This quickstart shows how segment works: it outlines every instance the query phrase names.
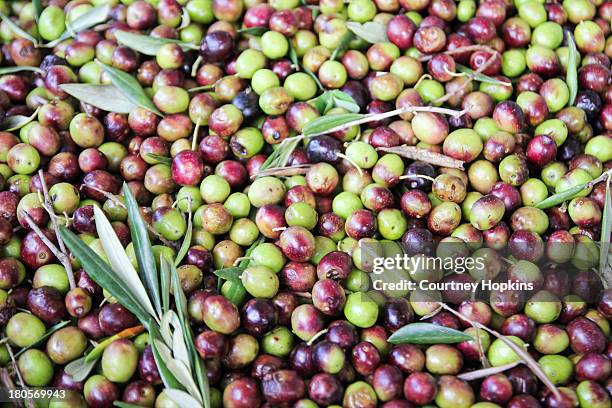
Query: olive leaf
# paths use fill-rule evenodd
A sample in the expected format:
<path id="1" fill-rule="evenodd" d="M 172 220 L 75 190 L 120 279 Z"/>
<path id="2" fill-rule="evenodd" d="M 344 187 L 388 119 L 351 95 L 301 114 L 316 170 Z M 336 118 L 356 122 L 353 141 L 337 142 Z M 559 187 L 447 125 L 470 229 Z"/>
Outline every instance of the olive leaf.
<path id="1" fill-rule="evenodd" d="M 467 74 L 474 77 L 472 78 L 477 81 L 494 85 L 507 86 L 511 86 L 512 83 L 496 79 L 481 73 L 477 73 L 473 70 L 467 67 L 460 64 L 456 64 L 456 71 Z"/>
<path id="2" fill-rule="evenodd" d="M 109 77 L 113 85 L 122 92 L 127 99 L 133 103 L 154 113 L 160 116 L 164 116 L 155 106 L 138 81 L 130 74 L 96 60 L 103 70 Z"/>
<path id="3" fill-rule="evenodd" d="M 308 75 L 314 80 L 317 85 L 317 86 L 321 91 L 325 91 L 325 89 L 321 82 L 320 81 L 317 75 L 312 72 L 311 70 L 304 66 L 302 67 L 304 71 L 307 75 Z"/>
<path id="4" fill-rule="evenodd" d="M 343 108 L 353 113 L 357 113 L 360 111 L 360 107 L 354 99 L 349 95 L 339 90 L 332 90 L 331 92 L 333 100 L 333 106 Z"/>
<path id="5" fill-rule="evenodd" d="M 14 34 L 30 41 L 35 45 L 38 45 L 38 39 L 37 39 L 29 33 L 23 29 L 16 23 L 10 18 L 4 14 L 5 13 L 0 12 L 0 17 L 9 27 Z"/>
<path id="6" fill-rule="evenodd" d="M 147 226 L 141 214 L 136 200 L 128 185 L 125 182 L 122 189 L 127 209 L 130 230 L 139 269 L 139 273 L 143 276 L 146 287 L 153 300 L 158 315 L 161 315 L 161 304 L 159 282 L 159 278 L 152 247 L 149 238 Z"/>
<path id="7" fill-rule="evenodd" d="M 303 136 L 312 136 L 312 135 L 324 133 L 337 127 L 345 125 L 363 118 L 365 115 L 354 113 L 343 113 L 345 114 L 340 114 L 324 116 L 319 117 L 309 122 L 303 127 L 302 132 Z"/>
<path id="8" fill-rule="evenodd" d="M 150 315 L 142 306 L 132 293 L 126 287 L 126 283 L 122 281 L 103 259 L 97 254 L 78 236 L 64 226 L 59 227 L 61 237 L 68 248 L 80 262 L 91 278 L 99 285 L 104 288 L 116 299 L 142 322 L 148 321 Z"/>
<path id="9" fill-rule="evenodd" d="M 611 243 L 612 225 L 612 198 L 611 196 L 612 192 L 611 188 L 612 180 L 612 176 L 608 176 L 606 183 L 606 188 L 604 206 L 601 225 L 600 252 L 599 270 L 603 275 L 608 263 L 608 261 Z"/>
<path id="10" fill-rule="evenodd" d="M 15 354 L 15 357 L 19 357 L 23 353 L 29 349 L 33 347 L 38 347 L 49 337 L 58 330 L 66 326 L 71 323 L 69 319 L 65 321 L 62 321 L 56 324 L 51 327 L 37 340 L 33 343 L 28 346 L 24 347 Z"/>
<path id="11" fill-rule="evenodd" d="M 118 42 L 142 54 L 152 56 L 156 56 L 159 49 L 164 45 L 173 43 L 179 45 L 184 51 L 193 50 L 198 48 L 196 45 L 174 39 L 162 38 L 136 34 L 125 31 L 119 30 L 115 32 L 115 36 Z"/>
<path id="12" fill-rule="evenodd" d="M 105 111 L 128 114 L 138 107 L 121 92 L 118 88 L 112 85 L 80 84 L 76 83 L 60 84 L 60 88 L 67 93 L 80 101 L 96 107 Z"/>
<path id="13" fill-rule="evenodd" d="M 536 208 L 542 209 L 547 209 L 563 203 L 574 198 L 590 185 L 590 183 L 584 183 L 572 187 L 562 192 L 553 195 L 547 198 L 535 205 Z"/>
<path id="14" fill-rule="evenodd" d="M 430 323 L 422 323 L 412 323 L 404 326 L 391 335 L 388 340 L 391 344 L 403 344 L 407 343 L 414 344 L 448 344 L 474 340 L 473 337 L 463 332 L 450 328 Z"/>
<path id="15" fill-rule="evenodd" d="M 566 33 L 567 42 L 569 51 L 568 56 L 567 68 L 566 77 L 566 82 L 570 92 L 569 106 L 573 105 L 578 91 L 577 66 L 577 60 L 579 56 L 573 36 L 569 30 Z"/>
<path id="16" fill-rule="evenodd" d="M 175 389 L 171 389 L 167 388 L 163 391 L 168 395 L 168 397 L 181 407 L 190 408 L 200 408 L 201 404 L 193 397 L 189 394 L 181 390 Z"/>
<path id="17" fill-rule="evenodd" d="M 32 5 L 33 5 L 35 21 L 38 23 L 39 21 L 40 16 L 43 10 L 42 0 L 32 0 Z"/>
<path id="18" fill-rule="evenodd" d="M 159 373 L 163 383 L 166 388 L 178 388 L 182 387 L 181 383 L 178 380 L 169 369 L 166 364 L 166 359 L 165 361 L 158 347 L 158 342 L 164 345 L 161 341 L 158 340 L 161 336 L 158 329 L 154 324 L 150 324 L 149 335 L 150 339 L 151 350 L 153 354 Z"/>
<path id="19" fill-rule="evenodd" d="M 124 402 L 122 401 L 115 401 L 114 400 L 113 405 L 120 408 L 141 408 L 142 406 Z"/>
<path id="20" fill-rule="evenodd" d="M 347 31 L 343 36 L 340 41 L 339 43 L 332 53 L 329 60 L 333 61 L 341 54 L 343 54 L 348 48 L 349 44 L 353 38 L 353 35 L 351 31 Z"/>
<path id="21" fill-rule="evenodd" d="M 240 277 L 243 272 L 246 268 L 237 266 L 235 267 L 231 267 L 220 269 L 213 272 L 218 277 L 225 280 L 234 281 L 240 281 Z"/>
<path id="22" fill-rule="evenodd" d="M 145 288 L 139 276 L 127 255 L 112 226 L 103 211 L 98 207 L 94 205 L 94 218 L 97 232 L 107 257 L 113 270 L 131 292 L 138 301 L 151 316 L 158 317 Z M 129 211 L 129 204 L 126 199 L 126 203 Z M 133 225 L 133 219 L 129 219 L 131 220 Z"/>
<path id="23" fill-rule="evenodd" d="M 312 101 L 315 107 L 320 113 L 324 114 L 328 111 L 333 108 L 333 94 L 329 91 L 325 91 L 320 95 Z"/>
<path id="24" fill-rule="evenodd" d="M 265 27 L 252 27 L 250 28 L 245 28 L 238 30 L 238 33 L 245 34 L 253 35 L 256 36 L 260 36 L 264 34 L 265 32 L 269 31 L 269 29 Z"/>
<path id="25" fill-rule="evenodd" d="M 53 47 L 58 44 L 71 37 L 73 37 L 81 31 L 88 29 L 98 24 L 105 22 L 108 18 L 110 10 L 110 4 L 102 4 L 104 5 L 97 6 L 89 10 L 78 17 L 68 25 L 67 23 L 66 31 L 57 39 L 50 42 L 45 45 L 47 47 Z"/>
<path id="26" fill-rule="evenodd" d="M 354 34 L 368 42 L 373 44 L 377 43 L 386 42 L 389 42 L 386 31 L 386 27 L 384 24 L 376 22 L 367 22 L 362 24 L 355 22 L 347 22 L 346 24 L 348 29 L 352 31 Z"/>
<path id="27" fill-rule="evenodd" d="M 256 247 L 265 241 L 265 237 L 261 236 L 252 244 L 246 252 L 244 258 L 235 269 L 233 268 L 225 268 L 225 270 L 234 270 L 226 272 L 228 277 L 233 277 L 233 279 L 227 279 L 230 283 L 230 288 L 225 296 L 233 303 L 238 304 L 243 297 L 246 291 L 239 277 L 239 275 L 250 265 L 250 256 Z M 216 274 L 224 269 L 213 272 Z M 223 279 L 225 278 L 221 277 L 219 278 Z"/>
<path id="28" fill-rule="evenodd" d="M 155 165 L 156 164 L 162 164 L 171 165 L 172 161 L 172 159 L 168 157 L 151 153 L 147 153 L 146 156 L 151 159 L 156 161 Z"/>
<path id="29" fill-rule="evenodd" d="M 10 67 L 4 67 L 0 68 L 0 75 L 2 75 L 20 72 L 25 71 L 30 71 L 42 74 L 43 70 L 37 67 L 31 66 L 14 66 Z"/>
<path id="30" fill-rule="evenodd" d="M 40 109 L 40 105 L 30 116 L 21 115 L 17 115 L 11 116 L 6 117 L 2 123 L 2 130 L 9 132 L 17 130 L 23 127 L 35 119 Z"/>
<path id="31" fill-rule="evenodd" d="M 174 264 L 176 266 L 180 265 L 181 262 L 187 253 L 191 245 L 193 229 L 192 214 L 191 209 L 188 212 L 188 222 L 186 232 L 181 245 L 175 259 Z"/>
<path id="32" fill-rule="evenodd" d="M 296 52 L 290 42 L 289 44 L 289 49 L 288 54 L 289 58 L 293 65 L 297 72 L 300 70 L 300 66 L 298 57 Z"/>
<path id="33" fill-rule="evenodd" d="M 73 361 L 67 364 L 64 368 L 65 373 L 69 375 L 74 381 L 78 382 L 83 381 L 88 377 L 90 373 L 98 362 L 99 358 L 92 361 L 86 362 L 86 356 L 73 360 Z"/>

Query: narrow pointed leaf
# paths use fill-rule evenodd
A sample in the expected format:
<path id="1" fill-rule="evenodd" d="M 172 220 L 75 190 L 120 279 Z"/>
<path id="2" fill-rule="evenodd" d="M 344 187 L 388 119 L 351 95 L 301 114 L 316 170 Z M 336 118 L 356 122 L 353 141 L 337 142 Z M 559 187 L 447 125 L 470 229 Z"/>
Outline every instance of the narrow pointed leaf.
<path id="1" fill-rule="evenodd" d="M 309 122 L 303 127 L 302 132 L 305 136 L 308 136 L 328 131 L 336 127 L 341 126 L 359 119 L 363 118 L 364 115 L 353 113 L 345 113 L 341 114 L 324 116 L 315 119 Z"/>
<path id="2" fill-rule="evenodd" d="M 118 42 L 144 55 L 155 56 L 160 48 L 164 45 L 173 43 L 178 45 L 185 51 L 197 49 L 197 46 L 180 40 L 155 37 L 131 33 L 126 31 L 119 30 L 114 33 Z"/>
<path id="3" fill-rule="evenodd" d="M 147 158 L 154 160 L 158 163 L 154 163 L 156 164 L 162 164 L 171 165 L 172 161 L 172 159 L 168 157 L 151 153 L 147 153 Z"/>
<path id="4" fill-rule="evenodd" d="M 242 34 L 247 34 L 256 36 L 260 36 L 264 34 L 265 32 L 269 31 L 269 29 L 265 27 L 253 27 L 249 28 L 244 28 L 237 31 Z"/>
<path id="5" fill-rule="evenodd" d="M 105 289 L 142 322 L 148 322 L 149 314 L 125 287 L 125 282 L 122 282 L 105 261 L 101 258 L 86 244 L 76 235 L 65 227 L 59 226 L 60 234 L 66 246 L 81 263 L 84 269 L 93 280 L 99 285 Z"/>
<path id="6" fill-rule="evenodd" d="M 169 269 L 166 263 L 163 262 L 163 255 L 160 255 L 160 267 L 161 287 L 162 309 L 164 315 L 170 310 L 170 294 L 171 278 Z"/>
<path id="7" fill-rule="evenodd" d="M 86 362 L 85 357 L 81 357 L 81 358 L 74 360 L 65 366 L 64 370 L 73 380 L 78 382 L 83 381 L 87 378 L 93 369 L 96 364 L 98 359 L 92 361 Z"/>
<path id="8" fill-rule="evenodd" d="M 122 401 L 115 401 L 114 400 L 113 405 L 120 408 L 142 408 L 142 406 L 124 402 Z"/>
<path id="9" fill-rule="evenodd" d="M 612 225 L 612 190 L 611 186 L 612 182 L 612 176 L 608 176 L 606 184 L 606 191 L 601 225 L 600 252 L 600 256 L 599 269 L 602 275 L 603 275 L 608 262 L 611 243 Z"/>
<path id="10" fill-rule="evenodd" d="M 37 67 L 29 66 L 14 66 L 10 67 L 4 67 L 0 68 L 0 75 L 15 73 L 19 72 L 28 71 L 39 73 L 43 74 L 43 70 Z"/>
<path id="11" fill-rule="evenodd" d="M 103 70 L 109 77 L 113 85 L 121 91 L 127 99 L 133 103 L 158 115 L 159 117 L 164 115 L 157 109 L 140 84 L 132 75 L 98 61 Z"/>
<path id="12" fill-rule="evenodd" d="M 353 38 L 353 35 L 351 31 L 347 31 L 343 36 L 340 41 L 339 43 L 332 53 L 329 60 L 333 61 L 335 60 L 348 49 L 349 44 Z"/>
<path id="13" fill-rule="evenodd" d="M 333 90 L 331 92 L 333 100 L 333 106 L 343 108 L 352 113 L 359 113 L 360 108 L 356 101 L 349 95 L 339 90 Z"/>
<path id="14" fill-rule="evenodd" d="M 538 203 L 535 207 L 541 209 L 547 209 L 563 203 L 574 198 L 585 189 L 588 185 L 588 183 L 584 183 L 570 188 L 564 191 L 557 194 L 551 196 Z"/>
<path id="15" fill-rule="evenodd" d="M 40 16 L 43 10 L 42 0 L 32 0 L 32 5 L 33 5 L 35 21 L 38 23 L 39 19 Z"/>
<path id="16" fill-rule="evenodd" d="M 197 399 L 185 392 L 177 389 L 165 389 L 164 391 L 168 396 L 171 399 L 175 402 L 178 406 L 186 408 L 200 408 L 201 406 Z"/>
<path id="17" fill-rule="evenodd" d="M 577 61 L 580 56 L 576 48 L 576 44 L 570 31 L 566 31 L 567 44 L 569 49 L 567 67 L 566 78 L 566 82 L 570 92 L 569 106 L 573 105 L 578 91 Z"/>
<path id="18" fill-rule="evenodd" d="M 117 88 L 113 85 L 80 84 L 74 83 L 68 84 L 61 84 L 60 88 L 70 95 L 82 102 L 89 104 L 105 111 L 128 114 L 139 106 L 130 100 Z"/>
<path id="19" fill-rule="evenodd" d="M 163 344 L 159 339 L 160 335 L 156 327 L 152 327 L 149 331 L 150 340 L 151 348 L 159 373 L 163 383 L 166 388 L 183 388 L 181 384 L 174 376 L 170 371 L 166 365 L 164 358 L 158 348 L 159 343 Z"/>
<path id="20" fill-rule="evenodd" d="M 46 44 L 47 47 L 52 47 L 71 37 L 73 37 L 81 31 L 88 29 L 104 22 L 108 19 L 110 10 L 110 4 L 102 4 L 104 5 L 97 6 L 84 13 L 69 24 L 69 28 L 57 39 Z"/>
<path id="21" fill-rule="evenodd" d="M 33 36 L 23 29 L 9 17 L 4 14 L 5 13 L 0 12 L 0 17 L 9 27 L 14 34 L 30 41 L 35 45 L 38 45 L 38 40 Z"/>
<path id="22" fill-rule="evenodd" d="M 186 390 L 193 396 L 200 400 L 199 390 L 193 379 L 189 370 L 181 361 L 173 358 L 170 354 L 170 349 L 159 340 L 155 340 L 155 345 L 168 370 L 182 386 Z"/>
<path id="23" fill-rule="evenodd" d="M 390 336 L 388 342 L 395 344 L 443 344 L 458 343 L 464 341 L 474 340 L 472 337 L 460 331 L 443 326 L 427 323 L 411 323 L 401 328 Z"/>
<path id="24" fill-rule="evenodd" d="M 56 324 L 51 327 L 37 340 L 32 344 L 23 348 L 16 353 L 14 357 L 19 357 L 23 353 L 29 349 L 33 347 L 38 347 L 43 344 L 43 342 L 55 332 L 71 323 L 68 319 L 67 321 L 63 321 Z"/>
<path id="25" fill-rule="evenodd" d="M 144 286 L 120 242 L 112 226 L 106 217 L 103 211 L 98 207 L 94 205 L 94 215 L 97 232 L 107 257 L 114 271 L 123 281 L 126 287 L 140 303 L 143 307 L 153 318 L 158 318 Z"/>
<path id="26" fill-rule="evenodd" d="M 214 274 L 218 277 L 225 280 L 234 281 L 240 281 L 240 276 L 244 271 L 245 268 L 241 267 L 228 267 L 230 268 L 225 268 L 214 271 Z"/>
<path id="27" fill-rule="evenodd" d="M 302 68 L 304 72 L 312 78 L 315 82 L 316 83 L 319 90 L 323 91 L 326 89 L 325 88 L 320 81 L 317 75 L 315 74 L 309 69 L 305 66 L 302 67 Z"/>
<path id="28" fill-rule="evenodd" d="M 175 304 L 177 310 L 177 314 L 182 324 L 188 322 L 188 318 L 187 301 L 181 286 L 180 283 L 180 279 L 177 271 L 173 264 L 169 260 L 164 258 L 163 261 L 168 264 L 171 276 L 173 293 L 174 294 Z"/>
<path id="29" fill-rule="evenodd" d="M 185 344 L 184 334 L 182 329 L 179 324 L 179 326 L 175 327 L 175 330 L 172 336 L 172 346 L 173 354 L 176 359 L 180 361 L 191 371 L 191 366 L 190 357 L 189 353 Z"/>
<path id="30" fill-rule="evenodd" d="M 159 284 L 159 278 L 152 247 L 148 234 L 148 230 L 145 222 L 140 213 L 139 207 L 133 194 L 127 184 L 123 184 L 123 193 L 127 210 L 130 229 L 135 252 L 139 268 L 139 272 L 142 276 L 146 287 L 158 314 L 161 315 L 161 300 Z"/>
<path id="31" fill-rule="evenodd" d="M 364 40 L 373 44 L 376 43 L 387 42 L 389 41 L 386 32 L 386 27 L 384 24 L 375 22 L 367 22 L 362 24 L 355 22 L 348 22 L 347 25 L 348 29 L 352 31 L 356 35 Z"/>
<path id="32" fill-rule="evenodd" d="M 311 101 L 311 103 L 313 103 L 315 107 L 321 114 L 325 114 L 328 109 L 329 106 L 332 106 L 333 102 L 333 95 L 330 91 L 326 91 L 319 95 L 318 97 Z"/>
<path id="33" fill-rule="evenodd" d="M 191 245 L 192 240 L 193 228 L 192 214 L 190 210 L 188 213 L 188 222 L 186 232 L 183 241 L 175 259 L 174 264 L 175 266 L 179 266 L 181 262 L 186 255 Z"/>
<path id="34" fill-rule="evenodd" d="M 291 43 L 289 43 L 289 47 L 288 56 L 290 60 L 294 66 L 297 71 L 301 70 L 300 69 L 300 66 L 298 57 L 296 52 Z"/>
<path id="35" fill-rule="evenodd" d="M 457 63 L 456 68 L 457 72 L 465 73 L 471 75 L 473 75 L 475 80 L 481 82 L 496 85 L 507 86 L 511 86 L 511 83 L 493 78 L 484 74 L 480 73 L 476 73 L 471 69 L 467 67 Z"/>
<path id="36" fill-rule="evenodd" d="M 6 117 L 2 123 L 3 130 L 9 132 L 14 131 L 20 129 L 24 126 L 33 121 L 36 117 L 40 109 L 40 105 L 30 116 L 21 115 L 17 115 Z"/>

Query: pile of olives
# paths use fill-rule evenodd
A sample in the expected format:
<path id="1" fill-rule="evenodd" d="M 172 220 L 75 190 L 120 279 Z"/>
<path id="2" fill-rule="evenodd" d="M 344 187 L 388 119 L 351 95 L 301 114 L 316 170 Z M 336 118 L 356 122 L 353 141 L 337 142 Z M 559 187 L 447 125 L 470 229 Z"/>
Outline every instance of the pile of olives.
<path id="1" fill-rule="evenodd" d="M 67 227 L 107 261 L 96 227 L 93 207 L 102 208 L 133 266 L 138 267 L 122 186 L 126 183 L 140 207 L 156 257 L 175 259 L 184 244 L 187 250 L 176 266 L 195 346 L 207 374 L 211 407 L 488 408 L 612 408 L 611 265 L 606 259 L 611 228 L 610 178 L 612 174 L 612 1 L 606 0 L 75 0 L 0 1 L 0 334 L 0 387 L 59 388 L 65 395 L 33 401 L 38 408 L 134 406 L 172 408 L 182 406 L 166 392 L 145 325 L 92 277 L 77 258 L 65 250 L 57 226 Z M 530 291 L 496 291 L 477 297 L 467 291 L 401 292 L 374 290 L 366 250 L 381 245 L 416 259 L 440 256 L 451 245 L 453 257 L 483 257 L 486 270 L 414 269 L 406 279 L 441 283 L 518 282 L 531 285 Z M 416 321 L 462 332 L 473 338 L 456 342 L 397 341 L 390 336 Z M 101 357 L 84 378 L 76 378 L 65 368 L 102 343 Z M 216 272 L 239 268 L 238 279 L 221 279 Z M 309 136 L 305 129 L 326 122 L 336 124 Z M 508 343 L 524 348 L 528 357 L 518 354 Z M 279 167 L 269 164 L 278 156 L 285 157 Z M 66 259 L 50 247 L 63 248 Z"/>

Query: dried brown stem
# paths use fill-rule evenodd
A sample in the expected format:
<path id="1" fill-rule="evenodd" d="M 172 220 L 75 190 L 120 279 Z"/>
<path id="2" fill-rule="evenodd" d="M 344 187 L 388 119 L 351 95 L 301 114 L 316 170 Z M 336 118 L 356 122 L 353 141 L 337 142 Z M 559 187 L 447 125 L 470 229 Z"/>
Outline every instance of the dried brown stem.
<path id="1" fill-rule="evenodd" d="M 7 342 L 6 347 L 10 357 L 13 368 L 18 380 L 19 384 L 21 388 L 28 389 L 28 387 L 25 383 L 22 376 L 16 361 L 11 345 Z M 34 402 L 30 399 L 25 399 L 26 407 L 29 408 L 35 408 Z"/>
<path id="2" fill-rule="evenodd" d="M 468 322 L 473 326 L 485 330 L 502 341 L 519 356 L 519 357 L 530 369 L 546 386 L 555 396 L 556 398 L 561 399 L 561 394 L 557 388 L 548 377 L 537 362 L 533 358 L 530 354 L 521 347 L 507 338 L 507 337 L 488 327 L 478 322 L 471 320 L 442 302 L 437 302 L 441 307 L 460 318 Z"/>
<path id="3" fill-rule="evenodd" d="M 504 372 L 515 367 L 520 364 L 522 364 L 522 361 L 518 361 L 512 363 L 496 367 L 491 367 L 460 374 L 457 377 L 462 380 L 467 381 L 471 381 L 482 378 L 492 375 Z"/>
<path id="4" fill-rule="evenodd" d="M 390 147 L 383 147 L 377 148 L 377 150 L 389 153 L 394 153 L 398 155 L 409 159 L 422 161 L 434 165 L 443 167 L 454 168 L 464 170 L 463 166 L 464 162 L 439 153 L 429 151 L 429 150 L 412 146 L 402 145 L 404 146 Z"/>
<path id="5" fill-rule="evenodd" d="M 53 205 L 50 198 L 43 171 L 39 170 L 38 174 L 40 181 L 42 187 L 45 205 L 44 206 L 50 216 L 52 225 L 55 232 L 60 251 L 63 256 L 58 258 L 64 267 L 65 268 L 71 290 L 75 288 L 76 284 L 72 267 L 67 248 L 66 247 L 60 234 L 56 219 L 55 218 L 56 214 L 53 210 Z"/>
<path id="6" fill-rule="evenodd" d="M 64 254 L 57 248 L 34 222 L 29 214 L 25 211 L 21 211 L 20 215 L 25 219 L 29 226 L 34 232 L 49 249 L 54 255 L 62 264 L 66 269 L 65 262 L 70 262 L 69 258 Z M 71 274 L 67 275 L 70 281 L 71 276 L 74 281 L 74 276 Z M 71 288 L 75 288 L 72 285 Z"/>

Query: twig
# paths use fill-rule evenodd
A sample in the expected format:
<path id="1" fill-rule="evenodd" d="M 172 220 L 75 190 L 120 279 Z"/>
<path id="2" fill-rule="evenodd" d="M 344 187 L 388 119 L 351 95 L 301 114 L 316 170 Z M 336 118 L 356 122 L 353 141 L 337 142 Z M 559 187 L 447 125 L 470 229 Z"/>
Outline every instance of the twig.
<path id="1" fill-rule="evenodd" d="M 60 262 L 64 263 L 62 260 L 65 255 L 56 247 L 42 231 L 34 222 L 31 217 L 27 212 L 21 210 L 21 216 L 25 219 L 29 226 L 34 232 L 43 242 Z"/>
<path id="2" fill-rule="evenodd" d="M 561 395 L 559 391 L 531 355 L 518 345 L 510 340 L 505 336 L 490 328 L 478 322 L 471 320 L 442 302 L 437 302 L 440 306 L 463 320 L 467 321 L 475 327 L 485 330 L 499 339 L 517 354 L 530 369 L 547 387 L 555 396 L 556 398 L 561 399 Z"/>
<path id="3" fill-rule="evenodd" d="M 457 375 L 458 378 L 465 381 L 470 381 L 490 376 L 496 374 L 501 373 L 513 368 L 522 363 L 522 361 L 518 361 L 501 366 L 486 368 L 482 369 Z"/>
<path id="4" fill-rule="evenodd" d="M 328 332 L 328 329 L 323 329 L 315 334 L 307 343 L 308 346 L 310 346 L 319 338 L 324 335 Z"/>
<path id="5" fill-rule="evenodd" d="M 479 50 L 482 50 L 491 53 L 491 56 L 476 70 L 472 73 L 467 76 L 467 80 L 462 83 L 458 88 L 451 92 L 446 94 L 439 98 L 433 101 L 434 104 L 440 104 L 449 100 L 458 93 L 463 91 L 474 79 L 491 65 L 495 60 L 498 56 L 498 51 L 486 46 L 480 46 Z M 452 51 L 460 50 L 458 49 Z"/>
<path id="6" fill-rule="evenodd" d="M 455 49 L 444 51 L 443 54 L 448 55 L 454 55 L 472 51 L 479 51 L 496 52 L 498 51 L 486 45 L 475 44 L 477 45 L 471 45 L 467 46 L 459 47 Z M 432 59 L 434 55 L 426 55 L 419 58 L 418 60 L 422 62 Z"/>
<path id="7" fill-rule="evenodd" d="M 76 285 L 69 255 L 59 231 L 59 229 L 55 217 L 56 215 L 53 209 L 53 205 L 51 201 L 42 169 L 38 173 L 43 193 L 45 205 L 44 206 L 46 210 L 50 215 L 51 221 L 62 256 L 58 258 L 64 267 L 65 268 L 69 283 L 71 289 L 75 289 Z"/>
<path id="8" fill-rule="evenodd" d="M 409 159 L 422 161 L 434 165 L 443 167 L 454 168 L 463 170 L 464 162 L 439 153 L 429 151 L 429 150 L 412 146 L 402 145 L 404 146 L 390 147 L 379 147 L 377 150 L 389 153 L 394 153 L 398 155 Z"/>
<path id="9" fill-rule="evenodd" d="M 16 361 L 14 353 L 13 353 L 11 345 L 7 342 L 6 347 L 8 352 L 16 375 L 20 386 L 25 389 L 27 390 L 28 388 L 24 381 Z M 27 408 L 35 408 L 34 402 L 30 399 L 25 399 L 26 403 Z"/>

